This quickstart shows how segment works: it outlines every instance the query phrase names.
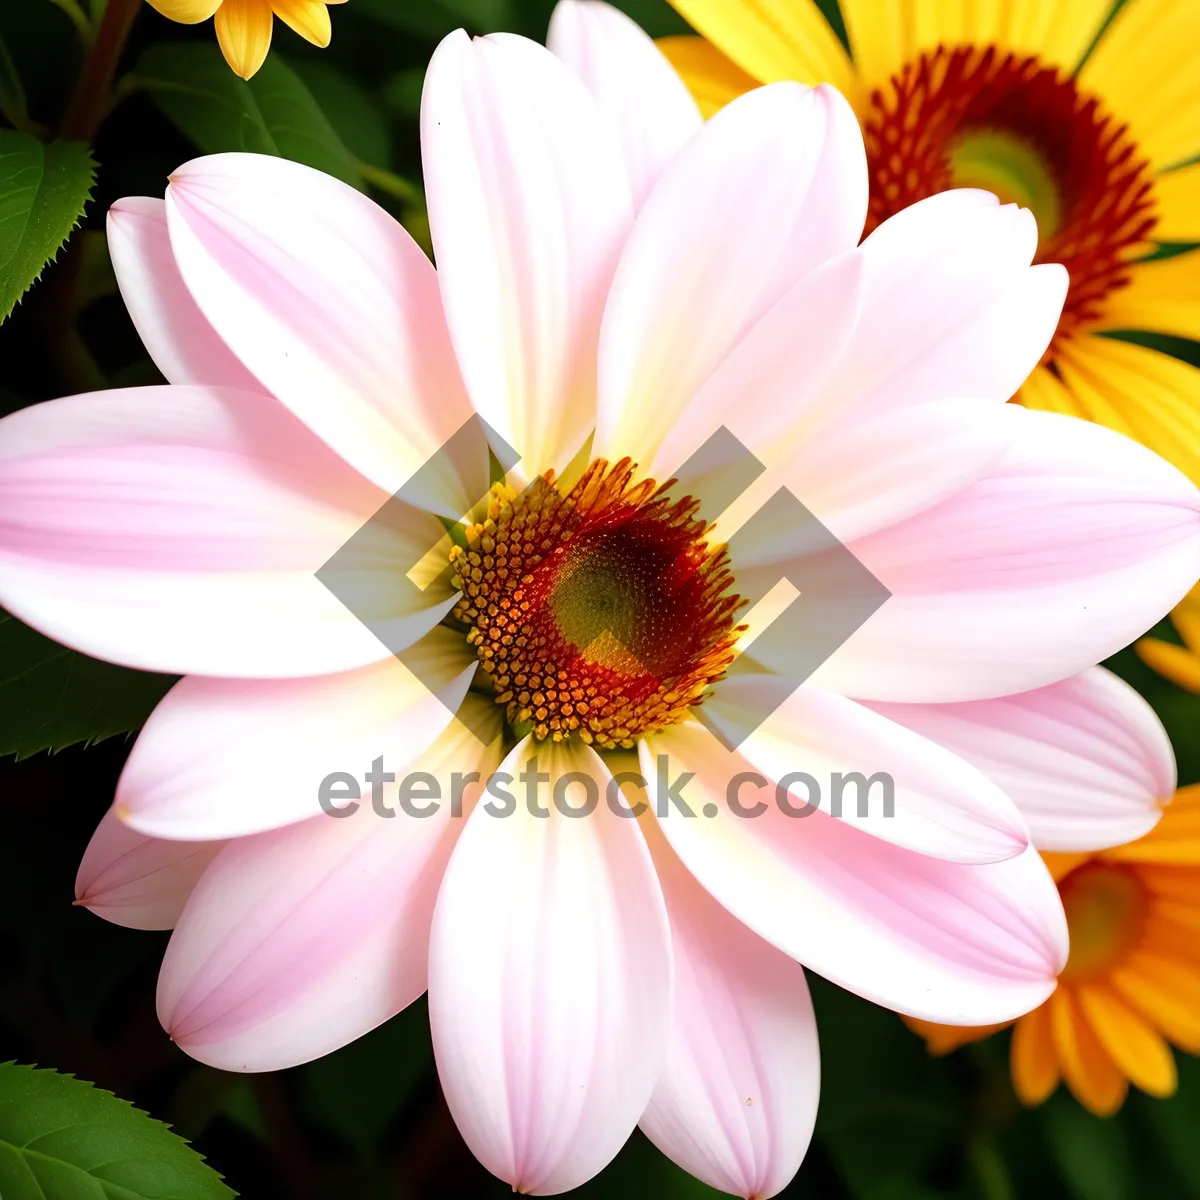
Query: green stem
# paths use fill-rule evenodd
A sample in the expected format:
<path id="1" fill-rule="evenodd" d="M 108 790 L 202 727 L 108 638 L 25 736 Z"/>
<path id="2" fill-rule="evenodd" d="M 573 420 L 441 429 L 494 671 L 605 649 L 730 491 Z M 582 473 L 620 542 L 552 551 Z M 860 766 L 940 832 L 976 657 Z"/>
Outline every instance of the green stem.
<path id="1" fill-rule="evenodd" d="M 382 191 L 393 196 L 411 205 L 424 205 L 423 197 L 419 189 L 413 184 L 390 171 L 356 159 L 355 166 L 365 180 Z"/>
<path id="2" fill-rule="evenodd" d="M 50 0 L 65 13 L 72 22 L 85 46 L 90 45 L 93 34 L 92 25 L 87 15 L 77 2 L 77 0 Z"/>
<path id="3" fill-rule="evenodd" d="M 112 97 L 112 87 L 117 65 L 142 0 L 109 0 L 62 124 L 61 136 L 72 140 L 91 141 L 110 108 Z"/>

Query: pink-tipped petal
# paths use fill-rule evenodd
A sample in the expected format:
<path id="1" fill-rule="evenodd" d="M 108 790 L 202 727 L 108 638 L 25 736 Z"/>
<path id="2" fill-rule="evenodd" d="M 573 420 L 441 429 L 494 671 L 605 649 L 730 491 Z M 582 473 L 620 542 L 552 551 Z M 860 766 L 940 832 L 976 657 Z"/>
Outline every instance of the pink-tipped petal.
<path id="1" fill-rule="evenodd" d="M 889 526 L 945 500 L 980 478 L 1004 454 L 1014 434 L 1001 406 L 984 406 L 955 398 L 884 411 L 863 422 L 833 420 L 800 447 L 778 471 L 792 491 L 843 543 Z"/>
<path id="2" fill-rule="evenodd" d="M 797 1172 L 810 1142 L 817 1111 L 820 1069 L 816 1022 L 803 969 L 755 935 L 718 904 L 686 870 L 649 820 L 647 834 L 667 903 L 676 976 L 675 1004 L 667 1061 L 640 1125 L 649 1138 L 680 1166 L 715 1189 L 742 1197 L 767 1198 L 779 1193 Z"/>
<path id="3" fill-rule="evenodd" d="M 945 705 L 872 704 L 877 711 L 961 755 L 987 774 L 1012 797 L 1028 823 L 1033 841 L 1039 849 L 1066 852 L 1090 852 L 1133 841 L 1153 829 L 1176 786 L 1175 760 L 1169 739 L 1154 711 L 1134 689 L 1103 668 L 1096 667 L 1045 688 L 991 700 Z"/>
<path id="4" fill-rule="evenodd" d="M 389 649 L 314 575 L 381 505 L 383 498 L 273 399 L 261 394 L 192 386 L 119 390 L 57 400 L 19 411 L 0 422 L 0 603 L 41 632 L 94 656 L 149 670 L 244 677 L 290 677 L 339 671 L 384 659 Z M 445 586 L 423 593 L 394 586 L 396 566 L 414 562 L 443 535 L 436 518 L 422 515 L 407 531 L 384 530 L 373 536 L 359 589 L 373 597 L 384 616 L 414 640 L 435 624 L 454 600 Z"/>
<path id="5" fill-rule="evenodd" d="M 427 71 L 421 117 L 424 172 L 440 287 L 450 331 L 475 409 L 521 454 L 526 476 L 565 466 L 582 445 L 595 420 L 596 347 L 604 299 L 632 217 L 629 187 L 615 132 L 581 81 L 551 52 L 524 39 L 499 35 L 472 41 L 461 30 L 443 40 Z"/>
<path id="6" fill-rule="evenodd" d="M 123 300 L 148 353 L 169 384 L 211 384 L 253 391 L 263 388 L 227 346 L 200 311 L 182 279 L 169 241 L 164 200 L 147 197 L 129 197 L 114 202 L 107 216 L 108 247 Z"/>
<path id="7" fill-rule="evenodd" d="M 779 83 L 745 94 L 717 114 L 672 158 L 638 216 L 612 286 L 602 330 L 596 453 L 616 457 L 626 453 L 648 462 L 693 397 L 742 336 L 810 270 L 856 246 L 866 209 L 866 172 L 861 133 L 843 98 L 830 88 Z"/>
<path id="8" fill-rule="evenodd" d="M 978 482 L 923 513 L 851 544 L 853 553 L 893 595 L 812 677 L 816 685 L 864 699 L 933 703 L 991 698 L 1044 686 L 1101 661 L 1147 630 L 1184 596 L 1200 574 L 1200 494 L 1184 476 L 1152 452 L 1118 433 L 1075 418 L 1009 406 L 1002 410 L 1017 432 L 1007 452 Z"/>
<path id="9" fill-rule="evenodd" d="M 184 282 L 206 318 L 253 375 L 343 457 L 390 495 L 472 416 L 445 327 L 434 268 L 404 228 L 374 202 L 345 183 L 300 164 L 272 156 L 233 153 L 210 156 L 187 163 L 172 175 L 165 202 L 171 242 Z M 455 518 L 479 498 L 453 493 L 445 499 Z"/>
<path id="10" fill-rule="evenodd" d="M 443 644 L 439 678 L 415 676 L 394 657 L 355 671 L 309 679 L 269 680 L 228 680 L 189 676 L 165 697 L 141 732 L 120 779 L 115 799 L 124 822 L 147 836 L 189 840 L 240 837 L 320 815 L 322 783 L 337 774 L 350 775 L 369 796 L 363 777 L 381 757 L 386 770 L 401 774 L 447 730 L 475 672 L 474 657 L 464 639 L 448 630 L 434 629 L 427 640 Z M 385 804 L 395 810 L 395 787 L 389 787 Z"/>
<path id="11" fill-rule="evenodd" d="M 75 884 L 76 903 L 112 923 L 139 930 L 163 930 L 173 928 L 198 879 L 222 847 L 222 842 L 176 842 L 149 838 L 130 830 L 110 809 L 96 829 L 80 863 Z"/>
<path id="12" fill-rule="evenodd" d="M 559 0 L 552 14 L 546 46 L 578 75 L 617 128 L 635 205 L 639 207 L 671 156 L 701 127 L 702 120 L 698 106 L 686 86 L 654 42 L 631 18 L 603 0 Z"/>
<path id="13" fill-rule="evenodd" d="M 853 331 L 857 319 L 862 287 L 863 262 L 856 250 L 824 262 L 798 282 L 752 327 L 688 402 L 676 423 L 667 431 L 647 471 L 658 479 L 670 478 L 722 425 L 771 469 L 772 480 L 761 481 L 769 494 L 786 482 L 779 474 L 803 449 L 808 431 L 823 418 L 816 401 L 823 397 L 822 386 L 835 367 Z"/>
<path id="14" fill-rule="evenodd" d="M 418 998 L 426 988 L 430 920 L 440 881 L 462 821 L 453 817 L 448 801 L 430 816 L 380 819 L 367 802 L 346 817 L 319 816 L 281 829 L 231 841 L 208 868 L 189 900 L 168 947 L 159 980 L 157 1013 L 173 1040 L 192 1057 L 226 1071 L 281 1070 L 326 1054 L 371 1030 Z M 420 761 L 419 765 L 444 782 L 455 771 L 488 773 L 500 758 L 461 726 L 450 730 Z"/>
<path id="15" fill-rule="evenodd" d="M 672 1001 L 671 953 L 667 916 L 652 861 L 635 819 L 615 814 L 604 801 L 610 773 L 590 748 L 535 744 L 528 739 L 516 747 L 500 769 L 519 779 L 532 757 L 555 784 L 572 771 L 595 780 L 599 804 L 591 815 L 572 820 L 554 807 L 550 784 L 513 783 L 517 811 L 506 817 L 492 815 L 483 803 L 473 813 L 452 857 L 435 911 L 430 958 L 430 1014 L 436 1060 L 448 1105 L 468 1145 L 487 1168 L 523 1193 L 554 1194 L 581 1185 L 616 1155 L 644 1110 L 664 1062 Z M 584 794 L 578 781 L 563 791 L 568 804 L 583 804 Z M 533 816 L 525 801 L 531 793 L 549 815 Z"/>
<path id="16" fill-rule="evenodd" d="M 741 756 L 771 784 L 785 787 L 795 808 L 812 805 L 870 835 L 921 854 L 961 863 L 995 863 L 1021 854 L 1030 842 L 1025 823 L 1011 799 L 980 770 L 946 748 L 850 699 L 806 685 L 790 692 L 792 682 L 768 676 L 743 675 L 720 682 L 703 709 L 704 720 L 739 746 Z"/>
<path id="17" fill-rule="evenodd" d="M 659 821 L 668 841 L 693 875 L 731 913 L 782 952 L 851 991 L 908 1015 L 948 1024 L 987 1024 L 1011 1019 L 1037 1006 L 1051 993 L 1067 956 L 1067 929 L 1058 891 L 1034 849 L 1003 862 L 981 865 L 952 863 L 905 850 L 818 810 L 806 818 L 787 816 L 774 802 L 773 788 L 762 791 L 767 807 L 754 817 L 737 816 L 729 805 L 725 789 L 738 774 L 754 769 L 699 725 L 685 723 L 642 744 L 643 772 L 652 778 L 659 754 L 672 781 L 683 771 L 695 773 L 685 792 L 698 812 L 708 804 L 715 815 L 687 819 L 674 812 Z M 758 796 L 747 784 L 740 800 L 749 808 Z"/>
<path id="18" fill-rule="evenodd" d="M 862 316 L 840 367 L 828 383 L 831 399 L 853 420 L 863 411 L 874 413 L 909 404 L 962 397 L 1004 401 L 1011 397 L 1040 359 L 1055 330 L 1067 287 L 1066 273 L 1060 265 L 1030 266 L 1038 237 L 1032 214 L 1013 205 L 999 206 L 994 196 L 976 191 L 950 191 L 923 200 L 884 222 L 863 243 L 866 277 Z"/>

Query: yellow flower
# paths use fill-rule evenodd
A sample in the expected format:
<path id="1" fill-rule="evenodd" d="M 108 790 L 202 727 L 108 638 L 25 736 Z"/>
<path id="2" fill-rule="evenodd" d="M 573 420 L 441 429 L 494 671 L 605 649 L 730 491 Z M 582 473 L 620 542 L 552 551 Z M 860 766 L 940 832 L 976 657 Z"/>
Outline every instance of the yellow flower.
<path id="1" fill-rule="evenodd" d="M 1178 1081 L 1169 1042 L 1190 1053 L 1200 1053 L 1200 785 L 1179 790 L 1155 830 L 1133 843 L 1094 854 L 1044 854 L 1062 896 L 1071 938 L 1070 955 L 1055 992 L 1041 1007 L 1018 1019 L 1013 1028 L 1010 1063 L 1014 1089 L 1024 1104 L 1035 1105 L 1049 1097 L 1061 1078 L 1084 1107 L 1101 1116 L 1118 1110 L 1131 1082 L 1152 1096 L 1170 1095 Z M 960 1028 L 907 1020 L 925 1038 L 932 1053 L 943 1054 L 1004 1027 Z"/>
<path id="2" fill-rule="evenodd" d="M 1200 585 L 1197 585 L 1172 612 L 1171 618 L 1183 644 L 1182 646 L 1148 637 L 1136 643 L 1136 652 L 1146 664 L 1180 687 L 1200 695 Z"/>
<path id="3" fill-rule="evenodd" d="M 251 78 L 264 62 L 271 42 L 273 19 L 276 15 L 298 34 L 313 44 L 323 48 L 331 41 L 331 25 L 327 4 L 345 2 L 345 0 L 147 0 L 151 5 L 169 19 L 186 24 L 198 23 L 213 17 L 218 42 L 226 60 L 235 73 L 245 79 Z"/>
<path id="4" fill-rule="evenodd" d="M 1138 438 L 1200 482 L 1200 370 L 1154 350 L 1098 335 L 1109 330 L 1143 330 L 1200 338 L 1200 258 L 1187 254 L 1143 263 L 1154 242 L 1200 242 L 1200 162 L 1189 162 L 1200 153 L 1200 76 L 1195 57 L 1200 40 L 1200 4 L 1190 0 L 1128 0 L 1105 29 L 1113 0 L 840 0 L 853 56 L 849 56 L 812 0 L 671 0 L 704 38 L 668 38 L 660 43 L 708 114 L 761 81 L 831 82 L 850 99 L 865 129 L 871 184 L 869 228 L 901 207 L 951 186 L 978 186 L 1031 208 L 1039 222 L 1038 259 L 1066 264 L 1072 281 L 1060 325 L 1046 356 L 1018 394 L 1023 404 L 1087 417 Z"/>

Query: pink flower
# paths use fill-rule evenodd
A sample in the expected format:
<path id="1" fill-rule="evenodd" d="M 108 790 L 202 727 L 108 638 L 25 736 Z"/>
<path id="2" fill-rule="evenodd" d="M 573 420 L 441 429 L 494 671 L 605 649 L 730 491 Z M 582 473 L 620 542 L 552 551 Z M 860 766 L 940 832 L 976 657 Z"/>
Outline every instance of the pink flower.
<path id="1" fill-rule="evenodd" d="M 796 1171 L 811 1135 L 819 1087 L 816 1033 L 801 964 L 904 1014 L 967 1025 L 1009 1020 L 1046 999 L 1066 958 L 1064 914 L 1009 791 L 1049 843 L 1119 840 L 1152 823 L 1174 775 L 1169 748 L 1142 703 L 1092 664 L 1132 640 L 1176 603 L 1200 574 L 1200 496 L 1181 475 L 1132 441 L 1093 425 L 1004 405 L 1051 339 L 1067 282 L 1060 267 L 1032 267 L 1033 219 L 980 193 L 948 192 L 899 214 L 857 248 L 868 201 L 863 146 L 851 111 L 832 89 L 773 84 L 738 99 L 705 126 L 675 76 L 632 24 L 602 5 L 562 5 L 547 50 L 516 37 L 446 38 L 429 67 L 421 124 L 437 273 L 400 226 L 362 195 L 309 169 L 273 158 L 226 154 L 190 162 L 173 175 L 165 200 L 126 199 L 110 212 L 110 244 L 126 304 L 169 385 L 61 399 L 0 421 L 0 603 L 54 638 L 109 660 L 186 675 L 146 725 L 79 872 L 79 900 L 113 921 L 174 930 L 158 988 L 162 1024 L 190 1055 L 227 1070 L 272 1070 L 307 1061 L 362 1035 L 428 990 L 434 1045 L 447 1101 L 472 1151 L 519 1191 L 546 1194 L 574 1188 L 608 1163 L 635 1125 L 701 1180 L 746 1198 L 774 1195 Z M 399 587 L 396 568 L 437 543 L 443 525 L 375 531 L 360 580 L 391 640 L 420 643 L 443 697 L 496 735 L 484 746 L 313 575 L 474 411 L 520 450 L 526 480 L 567 467 L 594 430 L 591 457 L 640 463 L 636 476 L 594 466 L 595 492 L 611 489 L 639 531 L 580 603 L 617 598 L 648 653 L 673 654 L 687 696 L 626 688 L 619 648 L 552 662 L 520 630 L 493 643 L 481 614 L 510 612 L 501 563 L 527 552 L 506 523 L 525 502 L 494 489 L 495 530 L 471 530 L 478 565 L 456 552 L 465 591 Z M 735 754 L 696 720 L 736 709 L 763 681 L 719 676 L 740 633 L 722 604 L 741 570 L 772 566 L 770 537 L 726 580 L 720 553 L 638 492 L 638 480 L 670 470 L 724 424 L 767 466 L 740 515 L 782 487 L 800 496 L 894 594 Z M 627 820 L 603 803 L 587 820 L 567 820 L 534 780 L 546 816 L 493 817 L 467 787 L 464 813 L 379 819 L 368 801 L 342 820 L 319 813 L 318 783 L 335 770 L 359 777 L 380 757 L 395 775 L 521 772 L 534 756 L 552 781 L 574 772 L 605 787 L 620 770 L 694 772 L 687 794 L 713 817 Z M 896 816 L 736 817 L 725 788 L 734 775 L 883 769 L 894 777 Z M 683 537 L 713 587 L 682 586 L 676 611 L 640 610 L 638 545 L 661 548 Z M 540 631 L 569 644 L 571 614 L 554 611 Z M 435 509 L 466 511 L 452 478 Z M 377 799 L 395 811 L 398 785 L 387 781 Z"/>

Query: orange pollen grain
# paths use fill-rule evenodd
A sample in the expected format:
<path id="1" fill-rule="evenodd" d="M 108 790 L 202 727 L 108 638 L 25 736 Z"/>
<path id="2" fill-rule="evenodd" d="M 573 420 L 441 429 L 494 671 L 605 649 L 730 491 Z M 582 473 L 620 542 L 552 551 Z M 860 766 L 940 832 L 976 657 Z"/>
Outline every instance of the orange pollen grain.
<path id="1" fill-rule="evenodd" d="M 1101 110 L 1097 100 L 1080 92 L 1074 80 L 1034 57 L 1001 52 L 994 47 L 940 47 L 910 63 L 872 96 L 864 127 L 870 178 L 870 201 L 867 230 L 915 202 L 957 185 L 952 153 L 973 135 L 1001 135 L 1039 160 L 1054 184 L 1057 218 L 1052 229 L 1043 229 L 1035 261 L 1062 263 L 1067 269 L 1071 283 L 1058 329 L 1044 361 L 1053 362 L 1055 348 L 1102 317 L 1105 297 L 1129 283 L 1129 263 L 1152 249 L 1149 239 L 1156 222 L 1151 169 L 1125 127 Z"/>
<path id="2" fill-rule="evenodd" d="M 634 481 L 631 461 L 594 460 L 574 487 L 560 490 L 552 471 L 538 478 L 519 495 L 503 484 L 492 489 L 486 520 L 467 527 L 465 544 L 450 551 L 455 585 L 463 594 L 452 615 L 462 623 L 512 727 L 555 742 L 574 735 L 601 748 L 632 747 L 640 735 L 683 721 L 732 662 L 738 632 L 734 617 L 742 601 L 733 591 L 727 551 L 707 541 L 711 527 L 697 516 L 698 503 L 690 497 L 674 499 L 652 480 Z"/>

